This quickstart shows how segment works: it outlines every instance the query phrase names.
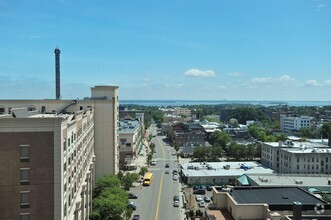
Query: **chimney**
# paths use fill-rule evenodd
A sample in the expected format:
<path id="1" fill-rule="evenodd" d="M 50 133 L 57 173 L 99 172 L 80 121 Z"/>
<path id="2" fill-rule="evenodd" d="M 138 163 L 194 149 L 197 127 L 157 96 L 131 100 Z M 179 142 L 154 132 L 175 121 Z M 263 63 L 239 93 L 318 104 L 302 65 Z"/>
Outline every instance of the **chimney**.
<path id="1" fill-rule="evenodd" d="M 60 92 L 60 51 L 58 47 L 57 47 L 54 52 L 55 54 L 55 65 L 56 81 L 56 98 L 58 101 L 61 97 Z"/>

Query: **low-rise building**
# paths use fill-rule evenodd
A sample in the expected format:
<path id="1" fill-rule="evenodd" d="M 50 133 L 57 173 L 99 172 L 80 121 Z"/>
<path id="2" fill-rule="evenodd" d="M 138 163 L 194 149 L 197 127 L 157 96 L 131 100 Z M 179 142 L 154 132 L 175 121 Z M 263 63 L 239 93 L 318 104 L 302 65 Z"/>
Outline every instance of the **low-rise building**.
<path id="1" fill-rule="evenodd" d="M 312 124 L 311 122 L 312 122 L 313 117 L 305 116 L 296 116 L 280 115 L 280 128 L 281 128 L 283 132 L 287 132 L 298 131 L 302 128 L 310 128 Z"/>
<path id="2" fill-rule="evenodd" d="M 331 148 L 328 146 L 323 144 L 307 142 L 295 142 L 289 141 L 283 142 L 266 142 L 262 143 L 261 152 L 261 163 L 266 166 L 272 169 L 277 173 L 308 174 L 331 174 Z"/>
<path id="3" fill-rule="evenodd" d="M 264 167 L 260 164 L 256 162 L 206 162 L 200 163 L 194 162 L 196 163 L 188 163 L 180 165 L 181 169 L 181 173 L 183 181 L 187 184 L 210 184 L 214 185 L 219 184 L 219 185 L 228 184 L 234 184 L 236 180 L 235 178 L 247 173 L 267 174 L 273 173 L 273 170 Z"/>
<path id="4" fill-rule="evenodd" d="M 213 203 L 208 206 L 211 212 L 207 211 L 209 219 L 216 219 L 212 213 L 216 210 L 225 211 L 231 215 L 234 220 L 247 220 L 256 219 L 254 220 L 265 219 L 280 220 L 291 214 L 296 217 L 293 219 L 303 219 L 304 215 L 309 215 L 316 214 L 315 207 L 319 204 L 325 207 L 324 215 L 331 215 L 330 205 L 299 187 L 253 187 L 235 187 L 231 188 L 213 187 Z"/>
<path id="5" fill-rule="evenodd" d="M 130 119 L 123 119 L 119 121 L 119 132 L 118 130 L 119 136 L 120 146 L 119 150 L 120 154 L 120 158 L 119 162 L 121 168 L 125 168 L 125 166 L 129 166 L 134 164 L 133 163 L 134 158 L 138 156 L 140 151 L 141 150 L 143 146 L 142 139 L 142 124 L 138 121 L 140 120 Z"/>

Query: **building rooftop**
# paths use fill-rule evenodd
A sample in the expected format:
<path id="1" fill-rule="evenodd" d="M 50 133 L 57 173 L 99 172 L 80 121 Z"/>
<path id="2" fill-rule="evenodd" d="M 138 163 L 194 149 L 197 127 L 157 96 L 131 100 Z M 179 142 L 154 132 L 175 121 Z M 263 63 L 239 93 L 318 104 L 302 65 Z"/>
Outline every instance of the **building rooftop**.
<path id="1" fill-rule="evenodd" d="M 309 177 L 305 174 L 288 174 L 284 175 L 280 174 L 265 174 L 261 175 L 257 174 L 247 174 L 248 178 L 248 181 L 253 181 L 259 185 L 260 186 L 298 186 L 303 187 L 307 189 L 312 188 L 316 188 L 323 191 L 324 190 L 331 192 L 331 176 L 329 175 L 309 174 Z M 246 181 L 242 182 L 246 184 Z"/>
<path id="2" fill-rule="evenodd" d="M 275 148 L 304 148 L 330 148 L 327 145 L 316 142 L 294 142 L 286 141 L 284 142 L 262 142 L 265 144 Z"/>
<path id="3" fill-rule="evenodd" d="M 136 129 L 138 129 L 141 125 L 139 121 L 137 120 L 132 119 L 128 120 L 120 120 L 119 123 L 119 133 L 134 133 Z"/>
<path id="4" fill-rule="evenodd" d="M 247 174 L 253 173 L 262 174 L 268 174 L 273 173 L 273 170 L 267 168 L 256 162 L 206 162 L 204 163 L 187 163 L 181 165 L 183 174 L 186 176 L 194 177 L 207 176 L 239 176 L 246 173 Z"/>
<path id="5" fill-rule="evenodd" d="M 230 193 L 235 201 L 240 204 L 255 203 L 265 203 L 269 205 L 291 205 L 295 202 L 299 202 L 303 205 L 311 205 L 315 206 L 317 203 L 321 203 L 325 204 L 325 202 L 304 190 L 299 187 L 234 187 Z"/>

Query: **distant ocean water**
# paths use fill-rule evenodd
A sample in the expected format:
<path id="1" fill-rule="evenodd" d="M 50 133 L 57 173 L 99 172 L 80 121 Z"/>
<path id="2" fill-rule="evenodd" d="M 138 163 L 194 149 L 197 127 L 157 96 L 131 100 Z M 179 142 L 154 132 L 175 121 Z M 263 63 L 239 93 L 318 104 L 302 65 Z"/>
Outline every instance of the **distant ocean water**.
<path id="1" fill-rule="evenodd" d="M 280 104 L 286 104 L 290 106 L 329 106 L 331 105 L 331 101 L 248 101 L 228 100 L 119 100 L 120 105 L 126 105 L 130 104 L 146 106 L 159 106 L 157 107 L 166 106 L 173 106 L 196 105 L 210 105 L 231 104 L 247 104 L 267 106 L 276 106 Z"/>

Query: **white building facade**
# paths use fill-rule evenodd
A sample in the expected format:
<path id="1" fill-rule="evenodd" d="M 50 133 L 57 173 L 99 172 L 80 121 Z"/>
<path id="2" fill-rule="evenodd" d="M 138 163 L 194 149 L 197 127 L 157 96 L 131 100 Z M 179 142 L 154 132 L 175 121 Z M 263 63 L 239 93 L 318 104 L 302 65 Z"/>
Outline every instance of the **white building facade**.
<path id="1" fill-rule="evenodd" d="M 292 116 L 280 115 L 280 127 L 284 133 L 285 132 L 298 131 L 302 128 L 310 128 L 311 126 L 311 121 L 313 118 L 314 117 L 304 116 L 296 117 L 298 116 Z"/>
<path id="2" fill-rule="evenodd" d="M 300 174 L 331 174 L 331 149 L 327 146 L 321 144 L 306 142 L 284 142 L 286 143 L 278 142 L 267 142 L 262 144 L 261 151 L 261 163 L 279 173 Z"/>

